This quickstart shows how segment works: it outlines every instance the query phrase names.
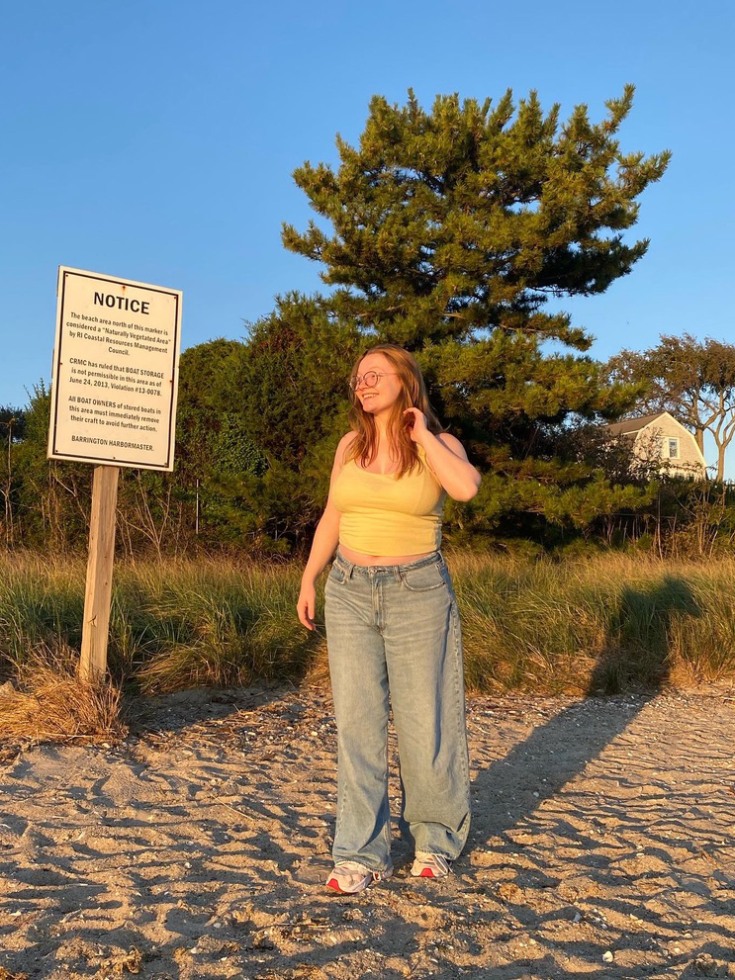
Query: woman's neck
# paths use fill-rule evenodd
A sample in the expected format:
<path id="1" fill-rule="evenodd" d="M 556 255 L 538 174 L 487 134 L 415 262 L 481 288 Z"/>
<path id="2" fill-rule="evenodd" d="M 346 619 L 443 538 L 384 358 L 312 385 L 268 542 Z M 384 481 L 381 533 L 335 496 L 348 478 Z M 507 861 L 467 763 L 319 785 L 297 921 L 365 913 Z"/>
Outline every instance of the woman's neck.
<path id="1" fill-rule="evenodd" d="M 374 416 L 374 420 L 376 428 L 378 443 L 388 444 L 390 442 L 389 429 L 390 413 L 386 412 Z"/>

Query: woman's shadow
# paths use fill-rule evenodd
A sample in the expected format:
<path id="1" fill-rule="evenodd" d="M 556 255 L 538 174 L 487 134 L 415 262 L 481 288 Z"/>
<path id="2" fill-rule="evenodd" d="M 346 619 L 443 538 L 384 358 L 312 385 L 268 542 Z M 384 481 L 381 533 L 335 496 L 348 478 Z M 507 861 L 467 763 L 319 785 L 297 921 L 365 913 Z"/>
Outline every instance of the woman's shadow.
<path id="1" fill-rule="evenodd" d="M 625 588 L 611 617 L 606 641 L 589 678 L 584 698 L 576 701 L 533 730 L 527 739 L 477 774 L 472 785 L 475 802 L 471 846 L 481 846 L 527 818 L 547 799 L 558 793 L 632 723 L 645 706 L 664 688 L 669 677 L 675 632 L 682 619 L 699 617 L 701 613 L 695 596 L 686 581 L 672 574 L 650 585 L 642 584 Z"/>

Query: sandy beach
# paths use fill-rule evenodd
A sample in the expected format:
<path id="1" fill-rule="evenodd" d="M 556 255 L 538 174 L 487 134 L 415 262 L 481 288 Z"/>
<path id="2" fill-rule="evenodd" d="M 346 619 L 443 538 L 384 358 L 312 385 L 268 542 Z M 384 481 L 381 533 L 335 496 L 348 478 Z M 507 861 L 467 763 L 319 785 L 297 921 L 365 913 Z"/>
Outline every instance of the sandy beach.
<path id="1" fill-rule="evenodd" d="M 735 694 L 728 689 L 586 699 L 470 697 L 468 722 L 473 773 L 474 821 L 468 848 L 446 881 L 412 879 L 407 842 L 394 840 L 395 876 L 355 897 L 339 896 L 326 890 L 335 802 L 335 733 L 328 690 L 320 685 L 298 690 L 197 691 L 146 702 L 131 721 L 129 738 L 119 744 L 5 747 L 0 766 L 0 980 L 114 978 L 137 975 L 148 980 L 332 978 L 483 977 L 511 980 L 572 977 L 735 977 Z M 397 807 L 398 784 L 393 757 L 392 791 Z"/>

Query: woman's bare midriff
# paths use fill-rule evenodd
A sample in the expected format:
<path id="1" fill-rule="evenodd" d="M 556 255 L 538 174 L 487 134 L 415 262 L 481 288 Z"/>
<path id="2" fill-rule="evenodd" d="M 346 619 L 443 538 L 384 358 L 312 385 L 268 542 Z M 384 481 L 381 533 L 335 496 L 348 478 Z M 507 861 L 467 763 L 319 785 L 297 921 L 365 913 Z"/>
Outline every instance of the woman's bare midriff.
<path id="1" fill-rule="evenodd" d="M 384 566 L 409 564 L 435 553 L 433 552 L 423 553 L 410 555 L 394 556 L 369 555 L 354 551 L 340 544 L 339 549 L 340 554 L 355 565 L 364 566 Z"/>

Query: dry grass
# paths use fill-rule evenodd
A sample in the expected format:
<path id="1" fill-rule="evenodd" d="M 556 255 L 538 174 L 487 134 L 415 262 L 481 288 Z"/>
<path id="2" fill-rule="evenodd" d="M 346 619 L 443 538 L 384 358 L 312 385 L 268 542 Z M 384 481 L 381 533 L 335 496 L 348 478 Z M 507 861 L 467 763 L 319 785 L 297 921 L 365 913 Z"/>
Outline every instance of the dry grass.
<path id="1" fill-rule="evenodd" d="M 735 680 L 735 558 L 705 562 L 665 560 L 613 553 L 540 560 L 506 559 L 463 551 L 447 555 L 462 615 L 467 685 L 473 692 L 557 694 L 616 693 L 647 687 L 686 688 Z M 278 566 L 212 559 L 193 562 L 121 563 L 115 570 L 108 659 L 112 676 L 145 694 L 162 694 L 202 685 L 224 687 L 254 684 L 315 682 L 327 679 L 322 608 L 317 609 L 318 632 L 310 634 L 298 623 L 294 609 L 302 567 L 292 564 Z M 84 565 L 16 555 L 0 560 L 0 681 L 9 676 L 28 699 L 25 709 L 29 714 L 40 685 L 41 667 L 51 665 L 50 696 L 59 698 L 59 676 L 72 677 L 79 656 L 84 589 Z M 55 667 L 53 657 L 67 650 L 69 665 L 65 672 Z M 76 733 L 66 718 L 64 727 L 76 737 L 84 737 L 85 725 Z M 0 718 L 0 739 L 6 730 Z"/>
<path id="2" fill-rule="evenodd" d="M 37 651 L 30 659 L 19 675 L 15 684 L 8 682 L 0 687 L 0 740 L 25 744 L 77 742 L 87 743 L 118 741 L 126 735 L 127 729 L 120 717 L 121 693 L 119 688 L 107 681 L 96 684 L 84 682 L 77 677 L 71 664 L 71 658 L 55 653 Z"/>

